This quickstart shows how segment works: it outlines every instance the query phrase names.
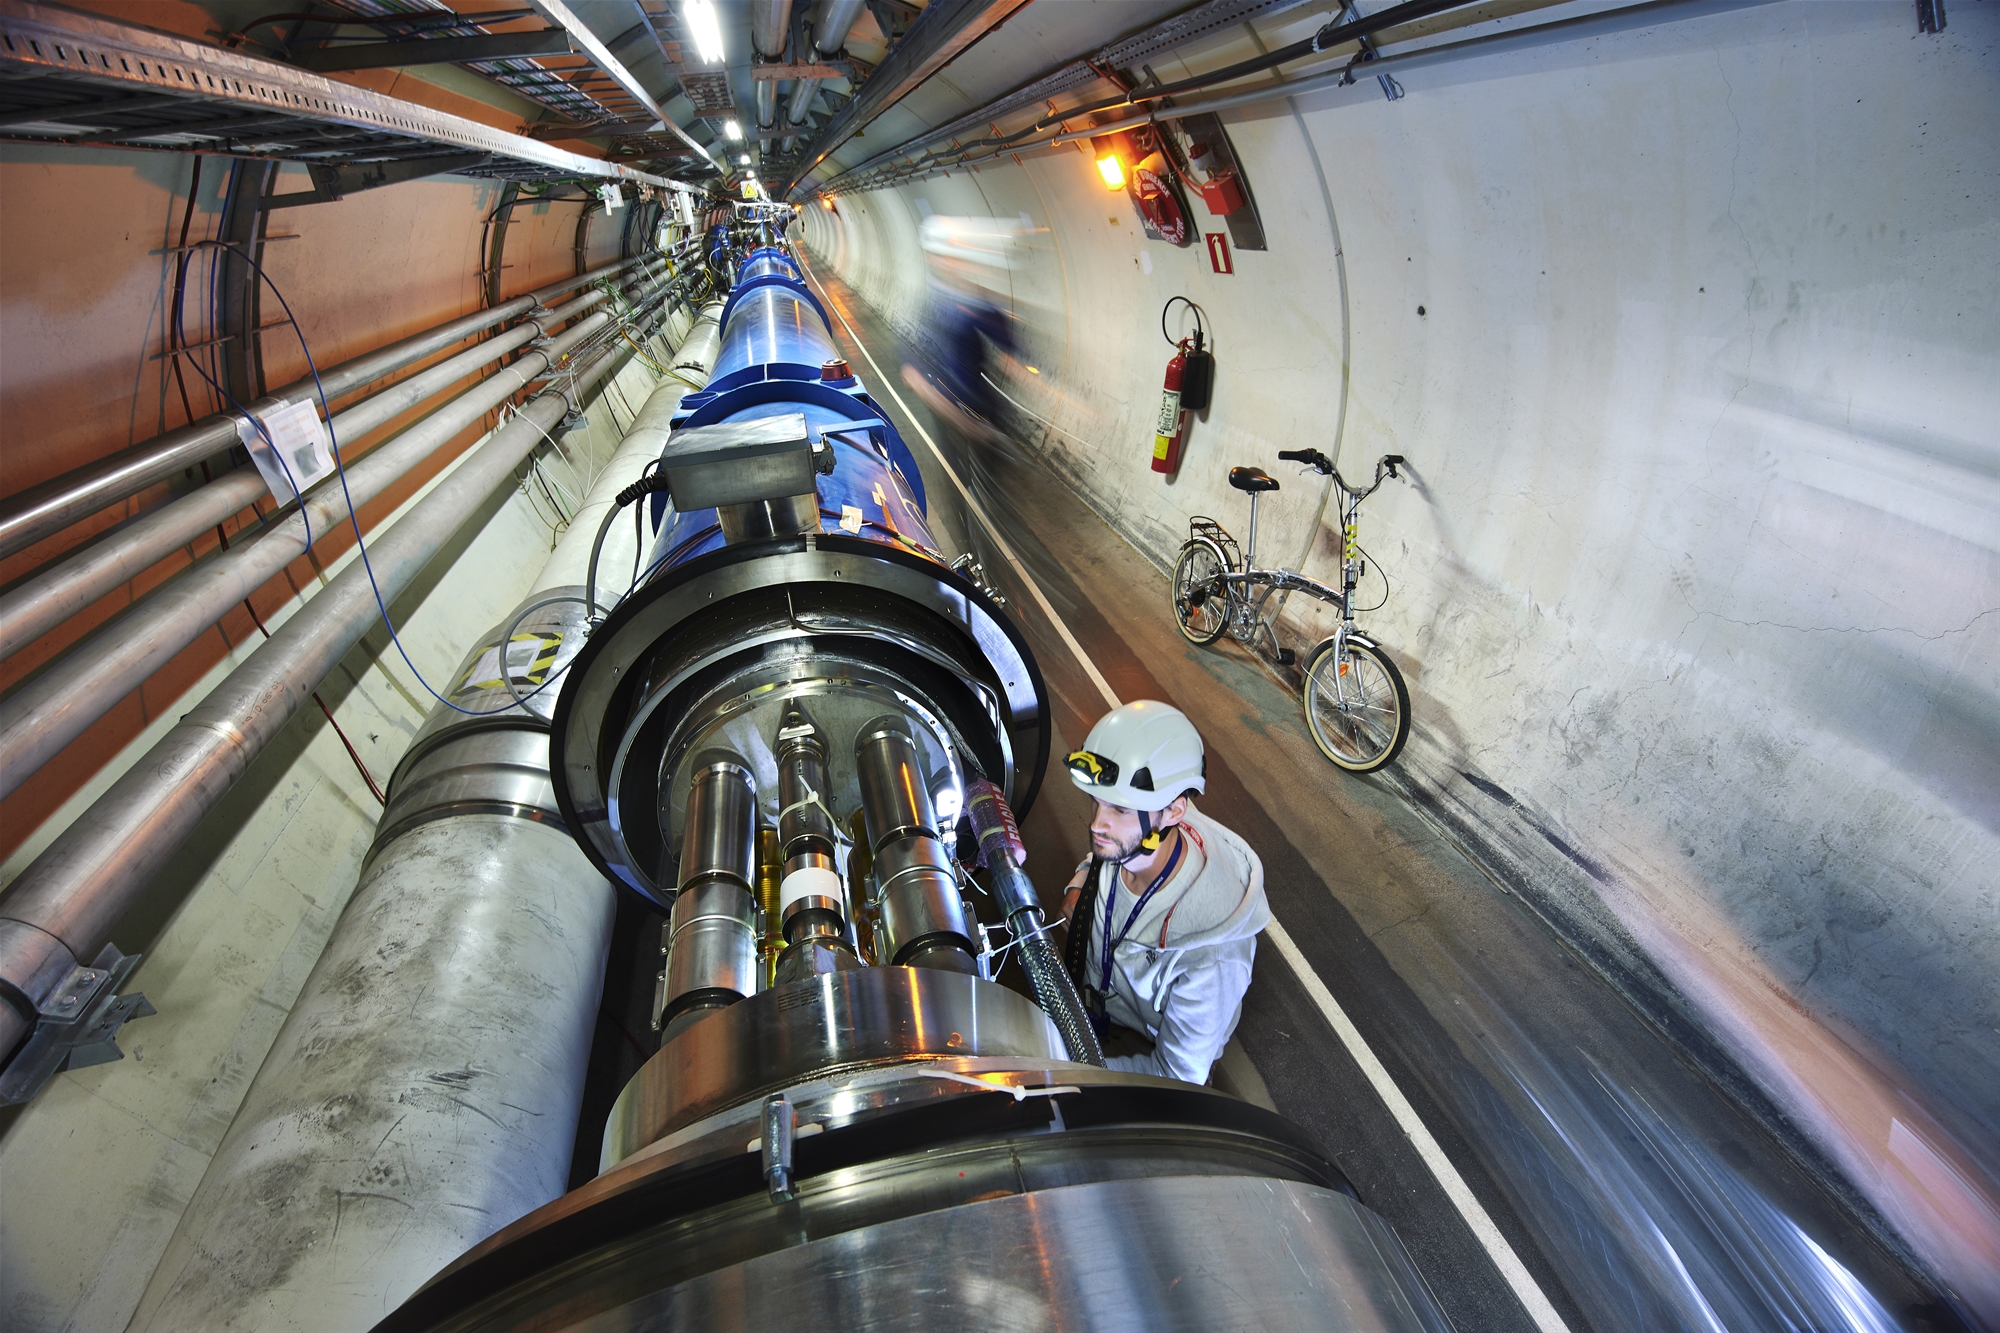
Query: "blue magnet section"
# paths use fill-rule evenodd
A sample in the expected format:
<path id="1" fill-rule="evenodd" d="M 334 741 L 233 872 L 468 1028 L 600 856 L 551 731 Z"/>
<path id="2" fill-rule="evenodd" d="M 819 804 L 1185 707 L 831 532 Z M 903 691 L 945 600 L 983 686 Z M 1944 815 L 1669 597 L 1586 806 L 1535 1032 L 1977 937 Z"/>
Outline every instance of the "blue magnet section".
<path id="1" fill-rule="evenodd" d="M 765 246 L 751 250 L 745 257 L 735 279 L 739 284 L 751 278 L 763 276 L 770 273 L 777 273 L 803 281 L 803 274 L 791 256 L 776 248 Z"/>
<path id="2" fill-rule="evenodd" d="M 723 314 L 723 341 L 708 384 L 709 391 L 724 391 L 749 382 L 773 378 L 818 379 L 824 362 L 839 355 L 823 315 L 802 287 L 788 279 L 773 275 L 754 280 L 751 286 L 737 288 Z"/>
<path id="3" fill-rule="evenodd" d="M 804 414 L 812 441 L 832 447 L 836 467 L 816 480 L 822 532 L 843 531 L 936 556 L 936 542 L 926 520 L 927 501 L 921 472 L 907 445 L 857 379 L 820 380 L 823 363 L 838 356 L 824 312 L 797 278 L 797 266 L 782 252 L 764 246 L 752 252 L 738 271 L 744 276 L 725 307 L 720 347 L 707 389 L 684 397 L 670 427 L 674 430 L 795 413 Z M 714 509 L 668 515 L 666 496 L 652 498 L 653 526 L 665 524 L 653 548 L 646 577 L 725 545 Z"/>
<path id="4" fill-rule="evenodd" d="M 733 317 L 739 308 L 747 303 L 770 304 L 774 296 L 786 297 L 807 308 L 796 313 L 796 322 L 802 326 L 814 325 L 830 340 L 831 322 L 816 298 L 796 275 L 773 265 L 779 271 L 768 271 L 746 278 L 734 287 L 725 305 L 721 320 L 724 331 L 724 356 L 729 352 L 728 332 Z M 818 374 L 818 363 L 814 362 L 814 374 Z"/>
<path id="5" fill-rule="evenodd" d="M 769 380 L 723 396 L 678 424 L 693 426 L 795 413 L 805 415 L 810 436 L 833 447 L 835 462 L 833 473 L 816 477 L 821 532 L 849 532 L 937 557 L 937 542 L 928 525 L 919 488 L 891 458 L 887 442 L 895 433 L 864 397 L 828 389 L 806 401 L 798 391 L 821 386 Z M 653 549 L 648 570 L 666 569 L 725 546 L 715 509 L 671 514 Z"/>

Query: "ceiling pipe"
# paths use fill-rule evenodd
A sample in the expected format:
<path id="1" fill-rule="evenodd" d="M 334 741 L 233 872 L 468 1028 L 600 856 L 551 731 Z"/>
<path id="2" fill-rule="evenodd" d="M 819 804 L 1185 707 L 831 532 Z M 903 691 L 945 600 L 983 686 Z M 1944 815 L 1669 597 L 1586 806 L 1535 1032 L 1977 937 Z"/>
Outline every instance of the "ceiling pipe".
<path id="1" fill-rule="evenodd" d="M 777 61 L 785 55 L 793 8 L 793 0 L 753 0 L 750 7 L 753 44 L 758 57 L 768 61 Z"/>
<path id="2" fill-rule="evenodd" d="M 224 414 L 197 421 L 32 487 L 0 503 L 0 559 L 238 444 L 234 420 Z M 536 308 L 553 297 L 620 271 L 637 260 L 607 265 L 415 335 L 320 372 L 328 400 L 336 400 L 471 335 Z M 257 406 L 318 393 L 312 380 L 306 378 L 275 391 Z"/>
<path id="3" fill-rule="evenodd" d="M 381 623 L 376 594 L 392 603 L 561 422 L 571 406 L 564 394 L 546 390 L 453 470 L 397 523 L 368 544 L 374 582 L 362 561 L 353 561 L 258 648 L 80 816 L 0 896 L 0 1054 L 11 1059 L 47 992 L 108 943 L 111 931 L 189 836 L 363 635 Z M 508 394 L 526 382 L 515 373 L 531 361 L 548 367 L 608 319 L 599 312 L 548 348 L 533 351 L 493 380 L 508 382 Z M 564 387 L 579 398 L 622 363 L 628 350 L 620 341 L 584 360 Z"/>
<path id="4" fill-rule="evenodd" d="M 842 50 L 849 31 L 864 7 L 864 0 L 821 0 L 813 31 L 813 42 L 817 58 L 826 59 Z M 807 119 L 814 98 L 823 80 L 814 78 L 803 78 L 794 81 L 787 107 L 787 121 L 794 126 L 802 125 Z M 784 151 L 789 151 L 792 141 L 788 138 L 783 145 Z"/>
<path id="5" fill-rule="evenodd" d="M 864 0 L 821 0 L 814 28 L 814 44 L 821 58 L 833 56 L 843 49 L 849 30 L 864 8 Z"/>
<path id="6" fill-rule="evenodd" d="M 232 608 L 306 552 L 308 545 L 350 524 L 349 501 L 357 510 L 551 367 L 611 318 L 602 312 L 592 314 L 544 348 L 531 349 L 511 365 L 345 467 L 345 487 L 335 480 L 319 485 L 299 510 L 239 545 L 204 560 L 105 626 L 0 704 L 0 799 L 17 789 L 54 756 Z"/>
<path id="7" fill-rule="evenodd" d="M 788 191 L 795 189 L 856 133 L 1007 19 L 1030 0 L 931 0 L 874 73 L 821 129 L 807 150 L 810 160 L 793 169 Z"/>
<path id="8" fill-rule="evenodd" d="M 0 660 L 16 653 L 99 598 L 250 505 L 266 492 L 266 484 L 257 468 L 246 463 L 182 497 L 154 509 L 0 596 Z M 603 301 L 604 292 L 589 293 L 555 312 L 543 314 L 358 402 L 333 418 L 334 437 L 350 444 L 421 403 Z M 360 453 L 343 447 L 343 459 L 352 462 Z M 254 539 L 255 532 L 244 532 L 241 539 Z"/>

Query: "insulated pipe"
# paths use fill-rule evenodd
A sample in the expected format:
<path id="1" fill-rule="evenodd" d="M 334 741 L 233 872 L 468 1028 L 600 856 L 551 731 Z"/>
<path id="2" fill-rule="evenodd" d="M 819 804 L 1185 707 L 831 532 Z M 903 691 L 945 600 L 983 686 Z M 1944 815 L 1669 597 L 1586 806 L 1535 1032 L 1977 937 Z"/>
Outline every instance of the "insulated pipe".
<path id="1" fill-rule="evenodd" d="M 769 131 L 775 127 L 776 116 L 777 84 L 775 80 L 758 80 L 755 87 L 756 124 L 761 131 Z"/>
<path id="2" fill-rule="evenodd" d="M 0 596 L 0 658 L 8 657 L 209 529 L 240 512 L 267 491 L 260 471 L 246 464 L 173 501 L 159 507 Z M 604 300 L 603 292 L 592 292 L 402 381 L 334 416 L 333 437 L 346 445 L 478 370 Z"/>
<path id="3" fill-rule="evenodd" d="M 94 957 L 124 914 L 201 822 L 363 635 L 381 622 L 375 588 L 357 559 L 285 623 L 52 842 L 0 896 L 0 999 L 0 1053 L 11 1055 L 28 1028 L 39 985 Z M 368 548 L 382 600 L 392 604 L 497 489 L 512 482 L 516 469 L 566 416 L 570 405 L 561 393 L 545 390 L 458 466 L 386 533 L 378 533 Z M 623 360 L 616 350 L 587 360 L 572 377 L 574 392 L 586 392 Z"/>
<path id="4" fill-rule="evenodd" d="M 753 44 L 758 55 L 767 60 L 778 60 L 784 55 L 790 30 L 793 5 L 792 0 L 752 0 L 750 7 Z"/>
<path id="5" fill-rule="evenodd" d="M 384 1301 L 411 1291 L 485 1235 L 558 1196 L 565 1190 L 615 908 L 613 890 L 563 831 L 548 782 L 545 718 L 554 694 L 497 713 L 468 686 L 453 701 L 482 713 L 470 719 L 438 705 L 397 769 L 379 834 L 355 892 L 197 1189 L 140 1304 L 133 1329 L 287 1325 L 337 1331 L 368 1326 Z M 580 629 L 584 617 L 556 599 L 575 592 L 595 524 L 578 522 L 549 559 L 522 607 L 479 643 L 474 660 L 526 625 Z M 640 454 L 626 437 L 592 491 L 603 505 L 659 454 L 655 440 Z M 345 1220 L 341 1244 L 319 1243 L 327 1199 Z M 273 1208 L 273 1173 L 300 1207 Z M 667 381 L 647 401 L 678 402 L 679 386 Z M 386 1179 L 376 1168 L 387 1146 L 399 1168 Z M 467 1135 L 467 1110 L 480 1117 L 480 1133 Z M 442 1090 L 438 1070 L 457 1071 Z"/>
<path id="6" fill-rule="evenodd" d="M 968 785 L 967 810 L 989 873 L 994 897 L 1006 917 L 1011 937 L 1020 945 L 1022 964 L 1038 1003 L 1059 1030 L 1071 1060 L 1102 1067 L 1105 1061 L 1098 1038 L 1072 978 L 1048 940 L 1040 898 L 1022 867 L 1026 854 L 1013 813 L 999 787 L 981 777 Z"/>
<path id="7" fill-rule="evenodd" d="M 864 6 L 864 0 L 821 0 L 820 10 L 814 29 L 813 41 L 818 55 L 823 57 L 834 55 L 843 48 L 846 36 Z M 802 125 L 806 120 L 815 94 L 823 81 L 815 78 L 805 78 L 794 81 L 787 107 L 787 120 L 794 126 Z"/>
<path id="8" fill-rule="evenodd" d="M 116 619 L 0 705 L 0 798 L 12 791 L 220 617 L 308 550 L 310 536 L 323 537 L 347 520 L 349 500 L 357 510 L 490 411 L 563 360 L 563 356 L 608 322 L 608 315 L 592 314 L 546 347 L 534 349 L 422 421 L 380 445 L 347 468 L 345 488 L 336 481 L 318 487 L 299 511 L 243 544 L 209 558 Z"/>
<path id="9" fill-rule="evenodd" d="M 851 27 L 863 9 L 865 0 L 821 0 L 814 30 L 814 45 L 821 56 L 832 56 L 841 50 Z"/>
<path id="10" fill-rule="evenodd" d="M 38 485 L 0 502 L 0 559 L 239 443 L 233 418 L 221 415 L 194 422 Z M 639 262 L 626 260 L 599 268 L 448 323 L 320 372 L 328 400 L 336 399 L 477 332 L 534 309 L 552 297 L 607 276 Z M 309 377 L 274 392 L 258 402 L 264 405 L 319 392 Z"/>

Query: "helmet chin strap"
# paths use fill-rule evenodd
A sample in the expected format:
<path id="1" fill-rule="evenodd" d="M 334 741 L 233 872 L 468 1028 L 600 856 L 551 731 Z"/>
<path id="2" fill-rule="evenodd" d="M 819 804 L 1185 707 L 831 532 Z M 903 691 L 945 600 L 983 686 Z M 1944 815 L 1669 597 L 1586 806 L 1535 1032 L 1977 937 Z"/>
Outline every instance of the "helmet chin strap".
<path id="1" fill-rule="evenodd" d="M 1153 828 L 1149 812 L 1139 811 L 1142 833 L 1141 848 L 1147 851 L 1157 850 L 1161 843 L 1164 828 Z"/>

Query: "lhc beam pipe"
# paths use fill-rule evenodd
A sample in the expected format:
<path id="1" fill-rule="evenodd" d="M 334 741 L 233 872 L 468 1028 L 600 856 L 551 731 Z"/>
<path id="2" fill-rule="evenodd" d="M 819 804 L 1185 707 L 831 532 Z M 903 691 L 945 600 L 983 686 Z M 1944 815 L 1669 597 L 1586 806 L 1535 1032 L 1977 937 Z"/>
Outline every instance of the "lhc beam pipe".
<path id="1" fill-rule="evenodd" d="M 116 924 L 164 865 L 365 632 L 379 624 L 380 613 L 367 570 L 356 560 L 278 629 L 58 837 L 0 896 L 0 1053 L 10 1054 L 26 1034 L 43 982 L 60 977 L 104 946 Z M 568 413 L 568 401 L 559 393 L 545 392 L 535 398 L 368 548 L 383 601 L 393 603 L 449 541 Z M 577 368 L 573 391 L 586 392 L 623 360 L 616 350 L 600 354 Z"/>
<path id="2" fill-rule="evenodd" d="M 193 423 L 30 488 L 0 503 L 0 559 L 78 521 L 239 443 L 233 418 L 218 415 Z M 536 308 L 553 297 L 639 263 L 635 259 L 607 265 L 443 325 L 320 372 L 328 400 L 336 399 L 478 332 Z M 318 394 L 309 378 L 269 394 L 260 404 Z"/>
<path id="3" fill-rule="evenodd" d="M 266 491 L 262 476 L 255 467 L 245 464 L 175 501 L 165 504 L 0 597 L 0 659 L 9 656 L 205 532 L 243 510 Z M 331 427 L 346 459 L 352 442 L 564 322 L 580 315 L 605 298 L 595 291 L 423 371 L 335 415 Z"/>
<path id="4" fill-rule="evenodd" d="M 609 319 L 594 313 L 543 348 L 531 349 L 513 364 L 347 467 L 345 491 L 337 480 L 324 484 L 308 497 L 301 512 L 195 567 L 83 642 L 54 669 L 46 672 L 0 705 L 0 798 L 11 792 L 232 607 L 250 595 L 307 550 L 310 539 L 323 538 L 347 520 L 349 497 L 357 509 L 388 489 L 407 472 L 553 366 Z"/>

